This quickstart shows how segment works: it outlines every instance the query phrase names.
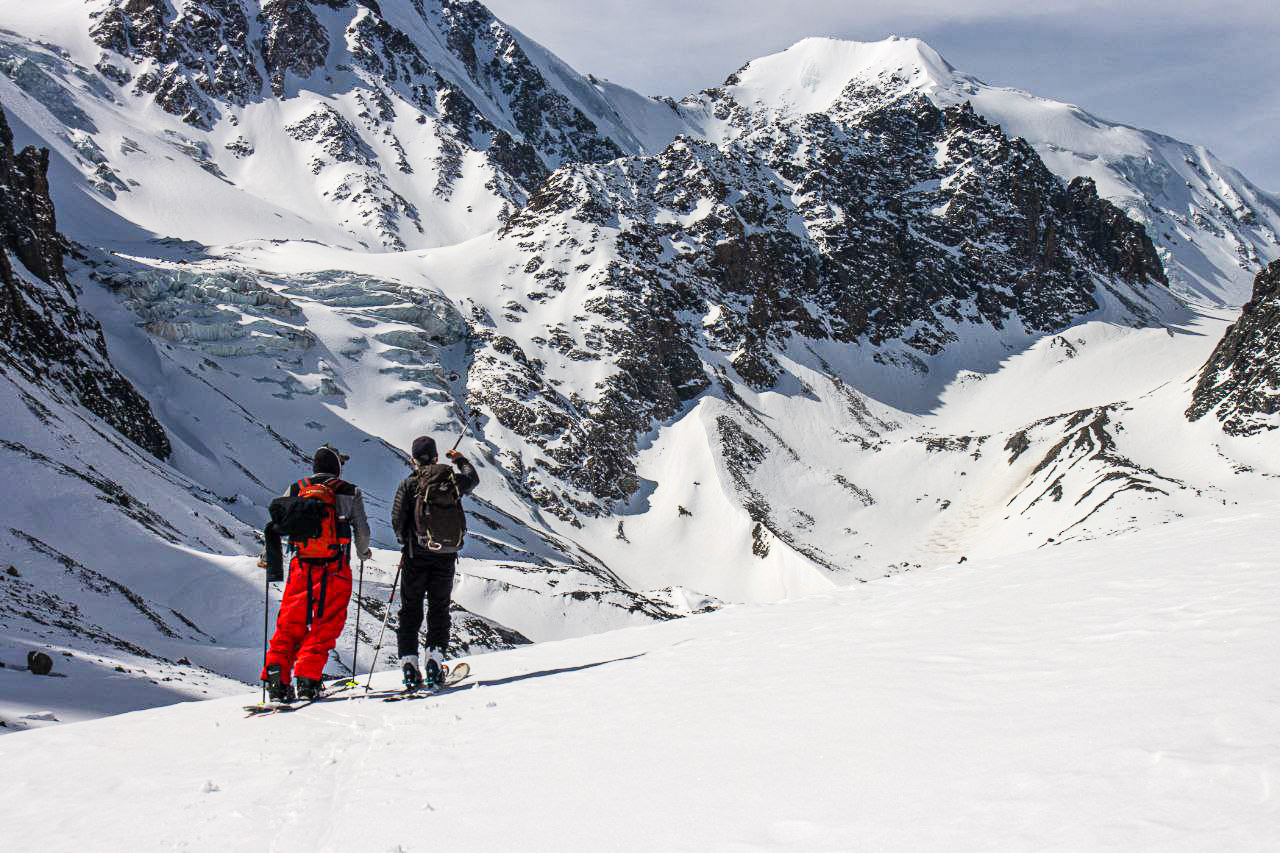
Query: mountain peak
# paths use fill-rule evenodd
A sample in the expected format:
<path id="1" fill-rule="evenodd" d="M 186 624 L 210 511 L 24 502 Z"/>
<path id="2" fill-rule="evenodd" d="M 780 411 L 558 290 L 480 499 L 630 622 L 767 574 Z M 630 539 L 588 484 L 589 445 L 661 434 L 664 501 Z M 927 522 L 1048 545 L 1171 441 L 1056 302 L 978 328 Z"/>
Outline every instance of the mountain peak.
<path id="1" fill-rule="evenodd" d="M 930 91 L 944 85 L 951 80 L 955 70 L 939 53 L 920 39 L 892 36 L 879 42 L 862 42 L 822 37 L 810 37 L 797 42 L 786 50 L 754 60 L 728 79 L 726 85 L 741 104 L 755 103 L 801 113 L 819 112 L 830 108 L 852 80 L 897 76 L 905 87 Z"/>

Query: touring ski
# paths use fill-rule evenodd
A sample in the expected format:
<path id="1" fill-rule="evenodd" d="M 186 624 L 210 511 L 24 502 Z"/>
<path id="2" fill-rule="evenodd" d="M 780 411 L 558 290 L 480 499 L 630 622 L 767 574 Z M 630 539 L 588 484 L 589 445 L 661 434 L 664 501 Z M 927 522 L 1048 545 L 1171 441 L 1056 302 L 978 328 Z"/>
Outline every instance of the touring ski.
<path id="1" fill-rule="evenodd" d="M 248 716 L 258 716 L 275 713 L 297 711 L 316 701 L 321 701 L 359 686 L 356 680 L 349 678 L 343 678 L 325 685 L 323 692 L 312 699 L 298 700 L 291 702 L 276 702 L 272 701 L 243 706 Z"/>
<path id="2" fill-rule="evenodd" d="M 424 685 L 414 688 L 407 688 L 383 699 L 384 702 L 391 702 L 430 697 L 440 691 L 454 686 L 470 676 L 470 668 L 468 663 L 461 662 L 447 672 L 443 680 L 437 685 L 432 686 Z"/>

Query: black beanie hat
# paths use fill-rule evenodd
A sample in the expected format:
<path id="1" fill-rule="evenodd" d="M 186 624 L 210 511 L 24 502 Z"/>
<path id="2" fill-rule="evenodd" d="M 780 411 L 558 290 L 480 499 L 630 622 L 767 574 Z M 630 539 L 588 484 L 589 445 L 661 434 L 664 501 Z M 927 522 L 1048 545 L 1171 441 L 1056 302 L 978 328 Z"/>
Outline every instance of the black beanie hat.
<path id="1" fill-rule="evenodd" d="M 337 477 L 341 472 L 341 467 L 345 457 L 336 449 L 326 444 L 315 451 L 313 458 L 313 472 L 317 474 L 326 473 Z"/>
<path id="2" fill-rule="evenodd" d="M 434 440 L 427 436 L 420 436 L 413 441 L 411 453 L 412 457 L 416 460 L 427 463 L 432 463 L 436 461 L 438 457 L 436 444 Z"/>

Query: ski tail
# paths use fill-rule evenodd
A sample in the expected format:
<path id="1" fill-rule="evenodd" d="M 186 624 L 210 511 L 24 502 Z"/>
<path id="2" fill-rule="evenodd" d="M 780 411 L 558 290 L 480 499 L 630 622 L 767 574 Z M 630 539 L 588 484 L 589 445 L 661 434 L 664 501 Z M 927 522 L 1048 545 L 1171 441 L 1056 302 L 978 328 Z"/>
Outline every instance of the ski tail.
<path id="1" fill-rule="evenodd" d="M 457 664 L 448 671 L 442 684 L 443 687 L 450 687 L 456 684 L 470 676 L 470 668 L 468 663 L 464 661 Z"/>

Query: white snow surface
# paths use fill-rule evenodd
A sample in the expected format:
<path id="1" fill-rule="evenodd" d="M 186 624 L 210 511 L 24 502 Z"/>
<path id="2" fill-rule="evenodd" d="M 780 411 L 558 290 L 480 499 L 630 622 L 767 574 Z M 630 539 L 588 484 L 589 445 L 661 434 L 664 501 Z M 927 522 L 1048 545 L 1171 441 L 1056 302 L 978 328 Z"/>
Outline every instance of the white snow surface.
<path id="1" fill-rule="evenodd" d="M 394 704 L 368 699 L 322 702 L 292 714 L 242 720 L 243 696 L 139 712 L 0 739 L 6 847 L 16 850 L 603 850 L 1266 850 L 1280 845 L 1280 687 L 1269 677 L 1280 640 L 1279 503 L 1269 502 L 1101 541 L 1048 547 L 996 559 L 920 569 L 885 580 L 764 606 L 744 606 L 675 622 L 473 657 L 470 685 L 427 700 Z"/>
<path id="2" fill-rule="evenodd" d="M 460 424 L 470 354 L 450 330 L 482 314 L 532 356 L 548 327 L 570 328 L 610 252 L 605 241 L 554 299 L 532 299 L 526 256 L 502 236 L 491 167 L 469 150 L 447 201 L 433 194 L 438 138 L 393 91 L 398 118 L 365 139 L 391 188 L 417 205 L 423 230 L 393 221 L 408 250 L 385 251 L 384 233 L 324 193 L 367 166 L 334 163 L 284 129 L 320 111 L 362 127 L 356 82 L 329 65 L 285 99 L 253 102 L 205 133 L 122 89 L 103 99 L 70 66 L 91 69 L 100 52 L 86 37 L 86 3 L 0 1 L 0 41 L 36 55 L 97 131 L 78 130 L 0 72 L 0 97 L 20 144 L 48 145 L 59 227 L 91 252 L 71 267 L 82 305 L 103 323 L 113 363 L 149 398 L 175 449 L 164 465 L 113 439 L 103 423 L 15 383 L 0 387 L 4 437 L 44 456 L 3 455 L 6 481 L 37 484 L 40 498 L 11 509 L 0 535 L 24 584 L 60 596 L 77 627 L 0 623 L 0 720 L 20 734 L 0 739 L 0 823 L 4 849 L 689 849 L 1273 849 L 1279 846 L 1276 651 L 1280 432 L 1233 439 L 1210 417 L 1191 425 L 1183 415 L 1196 374 L 1245 299 L 1255 270 L 1280 253 L 1278 203 L 1203 149 L 962 75 L 918 39 L 862 44 L 815 38 L 747 65 L 726 89 L 745 110 L 792 113 L 838 108 L 849 83 L 871 83 L 973 108 L 1031 143 L 1059 176 L 1085 176 L 1147 227 L 1184 302 L 1143 329 L 1121 324 L 1112 305 L 1051 336 L 962 325 L 939 356 L 794 339 L 778 387 L 760 394 L 737 388 L 773 452 L 753 476 L 798 540 L 760 537 L 725 464 L 717 421 L 738 411 L 712 391 L 641 438 L 635 500 L 577 528 L 542 513 L 501 474 L 513 454 L 528 466 L 538 453 L 481 411 L 482 426 Z M 306 470 L 304 455 L 327 439 L 353 454 L 349 475 L 367 492 L 377 550 L 367 570 L 361 669 L 386 666 L 369 649 L 397 559 L 386 517 L 408 443 L 420 433 L 465 438 L 483 480 L 472 508 L 497 524 L 473 524 L 454 597 L 469 613 L 522 633 L 538 645 L 473 658 L 473 687 L 415 703 L 333 702 L 271 719 L 238 719 L 261 660 L 262 584 L 254 562 L 267 501 Z M 523 34 L 515 34 L 541 73 L 628 154 L 658 151 L 681 135 L 720 142 L 735 131 L 710 112 L 707 93 L 669 104 L 575 72 Z M 380 3 L 496 126 L 514 130 L 507 105 L 478 90 L 405 2 Z M 48 460 L 106 474 L 176 531 L 172 540 L 153 534 L 81 479 L 54 473 Z M 611 363 L 547 358 L 545 376 L 588 397 Z M 129 587 L 143 605 L 82 585 L 67 564 L 20 533 Z M 39 679 L 12 668 L 32 646 L 50 650 L 61 678 Z M 137 275 L 138 287 L 115 293 L 90 277 L 99 261 Z M 229 281 L 246 283 L 294 309 L 276 314 L 245 303 Z M 390 138 L 402 144 L 413 173 L 396 170 Z M 26 392 L 55 415 L 51 426 L 22 402 Z M 336 654 L 351 661 L 354 612 Z M 653 625 L 727 601 L 724 612 Z M 225 147 L 240 137 L 253 144 L 248 158 Z"/>

